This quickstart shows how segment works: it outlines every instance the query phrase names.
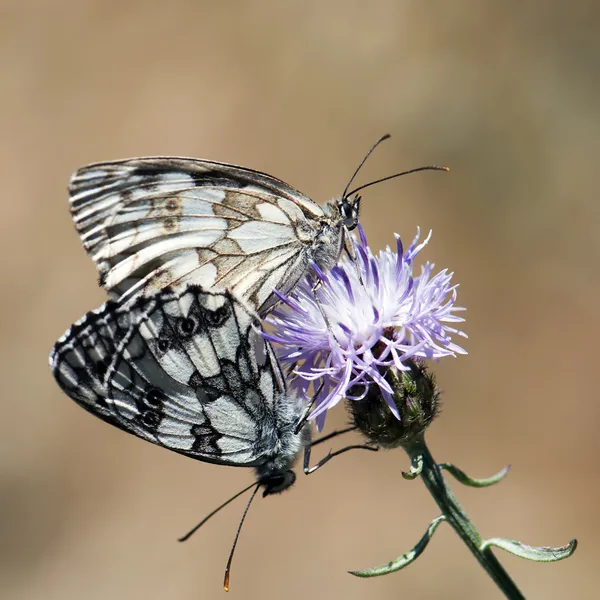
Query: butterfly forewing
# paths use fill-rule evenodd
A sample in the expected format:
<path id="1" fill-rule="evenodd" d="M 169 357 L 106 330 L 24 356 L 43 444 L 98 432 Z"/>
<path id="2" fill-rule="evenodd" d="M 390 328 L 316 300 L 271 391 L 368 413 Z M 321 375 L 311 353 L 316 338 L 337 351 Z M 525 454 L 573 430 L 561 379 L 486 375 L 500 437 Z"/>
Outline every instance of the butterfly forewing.
<path id="1" fill-rule="evenodd" d="M 252 313 L 227 293 L 207 293 L 193 286 L 181 293 L 161 292 L 126 309 L 112 302 L 83 318 L 58 342 L 51 356 L 51 368 L 62 389 L 77 402 L 101 418 L 146 440 L 204 461 L 243 466 L 259 465 L 278 452 L 281 436 L 289 434 L 302 409 L 298 403 L 287 396 L 281 373 L 271 348 L 255 333 Z M 300 445 L 298 441 L 290 452 L 294 455 Z"/>
<path id="2" fill-rule="evenodd" d="M 185 158 L 144 158 L 89 165 L 75 173 L 70 182 L 71 209 L 76 226 L 86 249 L 96 264 L 100 274 L 100 282 L 116 300 L 128 302 L 166 288 L 180 290 L 191 284 L 201 285 L 204 289 L 227 290 L 246 300 L 263 315 L 277 301 L 272 293 L 274 287 L 286 294 L 307 271 L 311 260 L 315 260 L 323 269 L 329 268 L 339 257 L 343 237 L 341 221 L 330 216 L 317 204 L 284 182 L 263 173 L 227 164 Z"/>

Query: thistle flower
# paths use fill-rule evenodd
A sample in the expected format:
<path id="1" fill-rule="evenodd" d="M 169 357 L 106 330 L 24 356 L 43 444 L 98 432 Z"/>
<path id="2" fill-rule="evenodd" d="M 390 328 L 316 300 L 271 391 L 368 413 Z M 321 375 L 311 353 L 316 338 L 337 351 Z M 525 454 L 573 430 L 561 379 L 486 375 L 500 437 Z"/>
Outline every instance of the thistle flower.
<path id="1" fill-rule="evenodd" d="M 356 260 L 344 259 L 326 275 L 313 263 L 314 278 L 309 276 L 288 296 L 278 294 L 282 301 L 266 320 L 274 329 L 264 336 L 276 344 L 277 357 L 292 373 L 290 387 L 305 396 L 311 383 L 319 390 L 310 418 L 316 418 L 318 428 L 322 429 L 327 411 L 344 398 L 362 401 L 373 385 L 378 386 L 381 395 L 396 418 L 401 418 L 393 397 L 394 391 L 386 377 L 387 370 L 409 371 L 416 361 L 466 354 L 464 349 L 452 341 L 452 335 L 468 337 L 452 325 L 465 320 L 455 314 L 465 309 L 455 306 L 457 285 L 451 283 L 453 274 L 444 269 L 433 276 L 434 265 L 428 262 L 422 267 L 420 275 L 413 276 L 414 259 L 430 239 L 431 233 L 419 244 L 420 230 L 406 252 L 396 234 L 396 253 L 388 247 L 375 256 L 369 248 L 363 229 L 359 226 L 359 240 L 354 241 Z"/>
<path id="2" fill-rule="evenodd" d="M 262 334 L 274 343 L 280 360 L 292 374 L 290 385 L 306 397 L 310 385 L 314 385 L 316 407 L 308 417 L 316 418 L 318 428 L 322 429 L 327 410 L 346 397 L 352 423 L 369 442 L 363 447 L 404 448 L 411 460 L 411 469 L 401 474 L 406 480 L 422 479 L 443 514 L 432 520 L 418 544 L 398 558 L 373 568 L 349 571 L 357 577 L 374 577 L 399 571 L 416 560 L 426 548 L 439 524 L 445 521 L 454 529 L 507 598 L 522 599 L 523 595 L 490 549 L 496 547 L 523 558 L 540 562 L 558 561 L 571 556 L 578 545 L 574 539 L 562 547 L 536 547 L 501 538 L 483 539 L 447 484 L 442 469 L 466 486 L 486 487 L 501 481 L 508 472 L 508 467 L 486 479 L 474 479 L 451 463 L 436 464 L 425 442 L 425 430 L 437 413 L 439 393 L 433 374 L 429 373 L 426 360 L 467 353 L 452 340 L 453 336 L 467 336 L 453 325 L 464 320 L 456 314 L 463 308 L 455 306 L 457 285 L 451 283 L 452 275 L 445 270 L 433 275 L 434 264 L 426 263 L 418 276 L 413 275 L 414 259 L 430 239 L 419 243 L 419 233 L 405 252 L 398 236 L 396 253 L 387 248 L 375 256 L 368 247 L 363 230 L 359 227 L 359 241 L 354 242 L 356 260 L 345 259 L 326 275 L 314 264 L 315 278 L 308 277 L 287 297 L 278 293 L 281 302 L 267 319 L 274 331 Z"/>

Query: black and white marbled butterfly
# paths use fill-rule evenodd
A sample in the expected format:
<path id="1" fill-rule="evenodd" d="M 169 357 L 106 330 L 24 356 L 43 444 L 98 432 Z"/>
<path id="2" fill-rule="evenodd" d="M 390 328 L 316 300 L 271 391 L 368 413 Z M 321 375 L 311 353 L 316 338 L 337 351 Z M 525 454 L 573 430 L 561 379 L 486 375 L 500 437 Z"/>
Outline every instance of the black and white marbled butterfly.
<path id="1" fill-rule="evenodd" d="M 304 451 L 304 473 L 311 473 L 335 456 L 358 446 L 350 446 L 329 454 L 310 468 L 311 431 L 306 419 L 309 407 L 307 402 L 288 393 L 283 375 L 270 345 L 257 334 L 258 317 L 228 292 L 206 292 L 197 286 L 190 286 L 182 292 L 160 291 L 150 298 L 141 298 L 127 308 L 112 300 L 78 320 L 59 340 L 50 355 L 50 367 L 61 389 L 82 407 L 101 419 L 142 439 L 201 461 L 230 466 L 254 467 L 257 481 L 229 499 L 179 541 L 185 540 L 209 518 L 251 487 L 255 488 L 244 513 L 226 566 L 224 586 L 228 591 L 231 561 L 243 520 L 258 489 L 262 487 L 264 496 L 283 492 L 294 483 L 293 461 Z M 326 435 L 318 443 L 353 428 Z"/>
<path id="2" fill-rule="evenodd" d="M 229 164 L 190 158 L 160 157 L 140 158 L 93 164 L 83 167 L 72 176 L 69 187 L 72 216 L 85 248 L 99 270 L 101 284 L 113 298 L 124 304 L 166 288 L 180 291 L 193 283 L 205 289 L 227 290 L 242 299 L 263 317 L 279 300 L 273 289 L 286 295 L 311 268 L 313 261 L 324 273 L 335 265 L 344 249 L 353 257 L 354 253 L 350 232 L 357 226 L 360 203 L 358 190 L 404 174 L 400 173 L 348 191 L 354 177 L 372 151 L 387 135 L 374 145 L 356 170 L 341 197 L 321 206 L 281 180 L 261 172 Z M 423 167 L 412 171 L 441 167 Z"/>
<path id="3" fill-rule="evenodd" d="M 300 452 L 310 446 L 310 427 L 303 421 L 299 433 L 295 432 L 306 410 L 306 403 L 288 394 L 283 376 L 270 345 L 255 332 L 256 318 L 228 292 L 206 292 L 194 285 L 182 292 L 162 291 L 127 308 L 111 300 L 77 322 L 57 342 L 50 356 L 51 369 L 61 389 L 82 407 L 108 423 L 155 444 L 202 461 L 224 465 L 253 467 L 265 495 L 280 492 L 292 485 L 295 478 L 291 465 Z"/>
<path id="4" fill-rule="evenodd" d="M 320 206 L 282 181 L 263 173 L 233 165 L 189 158 L 156 157 L 95 164 L 84 167 L 73 175 L 69 187 L 73 219 L 86 249 L 100 271 L 100 284 L 123 303 L 139 296 L 149 296 L 162 288 L 181 289 L 190 284 L 199 284 L 205 289 L 227 290 L 244 299 L 263 316 L 277 302 L 273 288 L 287 294 L 309 269 L 312 260 L 324 271 L 335 265 L 347 240 L 348 232 L 357 225 L 359 201 L 348 197 Z"/>

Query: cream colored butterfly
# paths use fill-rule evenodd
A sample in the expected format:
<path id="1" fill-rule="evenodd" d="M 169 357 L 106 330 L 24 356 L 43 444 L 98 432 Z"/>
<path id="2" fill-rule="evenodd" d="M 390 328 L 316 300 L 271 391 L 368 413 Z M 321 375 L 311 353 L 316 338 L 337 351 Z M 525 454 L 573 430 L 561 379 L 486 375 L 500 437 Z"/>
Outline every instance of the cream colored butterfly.
<path id="1" fill-rule="evenodd" d="M 101 284 L 120 305 L 162 290 L 181 291 L 191 284 L 215 291 L 229 291 L 244 300 L 263 317 L 279 300 L 273 289 L 286 295 L 310 269 L 314 262 L 324 273 L 335 265 L 344 248 L 353 256 L 350 231 L 357 226 L 360 200 L 356 192 L 364 186 L 348 192 L 353 176 L 341 197 L 321 206 L 284 182 L 264 173 L 234 165 L 192 158 L 152 157 L 91 164 L 74 173 L 69 185 L 71 212 L 84 246 L 99 270 Z M 355 175 L 374 148 L 386 138 L 386 134 L 375 144 L 356 171 Z"/>

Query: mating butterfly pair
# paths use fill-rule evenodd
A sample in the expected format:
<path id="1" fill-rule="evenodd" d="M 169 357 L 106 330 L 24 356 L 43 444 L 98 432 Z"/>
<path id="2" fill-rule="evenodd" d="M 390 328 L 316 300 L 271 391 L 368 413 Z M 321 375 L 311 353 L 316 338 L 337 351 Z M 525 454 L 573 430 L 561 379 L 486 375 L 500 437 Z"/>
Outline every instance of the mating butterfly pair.
<path id="1" fill-rule="evenodd" d="M 261 172 L 212 161 L 177 158 L 146 158 L 88 165 L 74 174 L 70 184 L 71 212 L 82 243 L 100 271 L 100 283 L 113 299 L 75 323 L 57 342 L 50 356 L 51 371 L 65 393 L 95 416 L 141 438 L 199 460 L 226 465 L 254 467 L 257 474 L 256 491 L 262 486 L 266 495 L 286 490 L 296 478 L 290 467 L 299 453 L 305 450 L 304 471 L 310 473 L 334 455 L 330 455 L 311 470 L 308 466 L 311 445 L 307 401 L 291 397 L 271 346 L 256 333 L 260 320 L 279 300 L 274 290 L 286 294 L 315 266 L 325 272 L 335 264 L 345 248 L 352 258 L 354 251 L 350 231 L 357 225 L 360 197 L 354 194 L 365 187 L 403 174 L 396 174 L 347 192 L 354 177 L 383 136 L 364 158 L 340 198 L 321 207 L 282 181 Z"/>
<path id="2" fill-rule="evenodd" d="M 286 294 L 315 263 L 324 272 L 336 263 L 344 247 L 351 251 L 350 230 L 357 226 L 359 197 L 345 191 L 341 198 L 322 207 L 280 180 L 263 173 L 228 164 L 181 158 L 146 158 L 88 165 L 75 173 L 69 186 L 72 216 L 83 243 L 100 272 L 100 283 L 114 299 L 76 323 L 57 343 L 50 357 L 51 369 L 61 388 L 75 401 L 100 418 L 141 438 L 210 463 L 255 466 L 266 493 L 292 485 L 289 467 L 300 449 L 307 446 L 310 434 L 302 419 L 306 409 L 302 399 L 289 398 L 282 373 L 269 344 L 253 334 L 251 310 L 263 317 L 278 301 L 274 289 Z"/>
<path id="3" fill-rule="evenodd" d="M 151 442 L 202 461 L 226 465 L 255 467 L 257 478 L 255 493 L 261 485 L 266 495 L 286 490 L 296 478 L 290 467 L 301 450 L 305 449 L 304 472 L 310 472 L 308 465 L 311 444 L 306 402 L 287 393 L 284 377 L 270 345 L 256 333 L 259 321 L 278 301 L 273 289 L 287 294 L 315 263 L 324 272 L 335 264 L 344 248 L 352 255 L 350 232 L 357 224 L 360 197 L 345 192 L 340 199 L 321 207 L 287 184 L 266 174 L 236 166 L 200 160 L 173 158 L 148 158 L 90 165 L 75 173 L 70 183 L 71 213 L 84 245 L 100 272 L 100 283 L 113 299 L 75 323 L 56 344 L 50 356 L 50 368 L 63 391 L 84 408 L 110 424 Z"/>

